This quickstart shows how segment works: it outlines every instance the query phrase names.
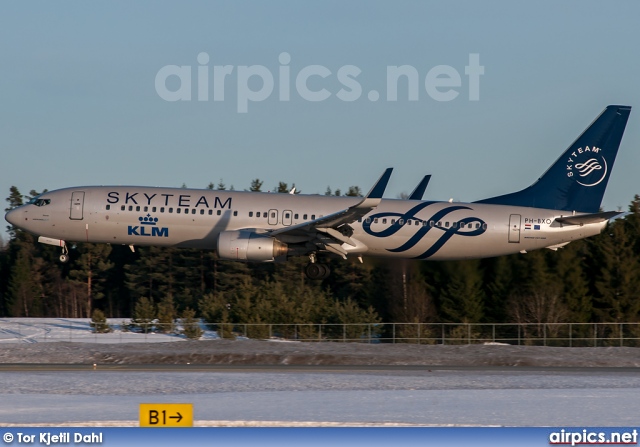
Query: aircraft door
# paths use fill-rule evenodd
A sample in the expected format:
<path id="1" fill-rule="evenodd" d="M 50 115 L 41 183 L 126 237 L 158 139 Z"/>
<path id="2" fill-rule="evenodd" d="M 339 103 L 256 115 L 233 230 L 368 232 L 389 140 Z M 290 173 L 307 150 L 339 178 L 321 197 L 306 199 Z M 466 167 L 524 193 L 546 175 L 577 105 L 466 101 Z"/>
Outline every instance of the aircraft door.
<path id="1" fill-rule="evenodd" d="M 290 226 L 292 223 L 292 216 L 293 214 L 291 210 L 284 210 L 282 216 L 282 221 L 283 225 L 288 226 Z"/>
<path id="2" fill-rule="evenodd" d="M 509 235 L 508 237 L 509 243 L 520 243 L 521 221 L 521 215 L 517 214 L 511 214 L 509 221 Z"/>
<path id="3" fill-rule="evenodd" d="M 70 217 L 71 220 L 83 220 L 83 211 L 85 192 L 83 191 L 74 191 L 71 198 Z"/>
<path id="4" fill-rule="evenodd" d="M 274 209 L 270 209 L 269 211 L 268 218 L 268 223 L 271 225 L 277 225 L 278 221 L 278 210 Z"/>

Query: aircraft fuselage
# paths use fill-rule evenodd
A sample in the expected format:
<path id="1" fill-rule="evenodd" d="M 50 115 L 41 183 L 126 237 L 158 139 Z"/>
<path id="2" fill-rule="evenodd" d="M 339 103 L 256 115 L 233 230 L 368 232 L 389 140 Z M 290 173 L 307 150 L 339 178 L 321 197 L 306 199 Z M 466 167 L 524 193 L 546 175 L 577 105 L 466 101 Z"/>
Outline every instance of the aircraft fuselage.
<path id="1" fill-rule="evenodd" d="M 39 196 L 39 204 L 29 204 L 10 211 L 6 218 L 13 224 L 44 238 L 69 242 L 86 242 L 146 246 L 185 247 L 216 250 L 219 233 L 224 231 L 247 230 L 266 233 L 306 222 L 344 210 L 359 202 L 362 198 L 173 188 L 110 186 L 89 186 L 56 190 Z M 497 256 L 556 246 L 597 234 L 605 227 L 607 221 L 580 225 L 563 225 L 554 219 L 572 215 L 572 212 L 525 207 L 472 203 L 460 203 L 383 199 L 376 208 L 350 225 L 354 232 L 350 238 L 353 244 L 342 244 L 342 249 L 349 255 L 441 260 L 469 259 Z M 297 236 L 283 237 L 284 242 L 295 245 Z"/>

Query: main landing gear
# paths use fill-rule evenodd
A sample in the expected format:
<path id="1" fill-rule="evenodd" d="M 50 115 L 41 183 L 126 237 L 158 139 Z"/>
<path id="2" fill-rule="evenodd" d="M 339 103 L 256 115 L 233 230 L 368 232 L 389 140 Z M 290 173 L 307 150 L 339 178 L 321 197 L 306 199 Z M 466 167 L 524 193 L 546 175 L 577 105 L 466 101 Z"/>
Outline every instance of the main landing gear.
<path id="1" fill-rule="evenodd" d="M 319 280 L 325 279 L 329 276 L 331 272 L 329 267 L 325 264 L 321 264 L 316 262 L 316 258 L 315 253 L 310 256 L 310 262 L 305 268 L 305 272 L 306 276 L 310 279 Z"/>

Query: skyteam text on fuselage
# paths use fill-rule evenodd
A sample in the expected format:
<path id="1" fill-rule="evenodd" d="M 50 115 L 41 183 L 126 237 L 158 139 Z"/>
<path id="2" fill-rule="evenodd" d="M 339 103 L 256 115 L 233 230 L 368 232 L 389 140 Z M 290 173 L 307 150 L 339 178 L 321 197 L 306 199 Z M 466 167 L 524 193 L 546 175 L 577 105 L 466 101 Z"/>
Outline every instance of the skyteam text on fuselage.
<path id="1" fill-rule="evenodd" d="M 598 212 L 610 176 L 631 108 L 627 106 L 609 106 L 535 183 L 524 190 L 471 203 L 421 201 L 430 178 L 426 175 L 407 200 L 381 199 L 393 169 L 388 168 L 364 198 L 125 186 L 92 186 L 68 188 L 45 193 L 6 213 L 6 220 L 16 227 L 37 235 L 40 242 L 62 247 L 61 261 L 68 261 L 67 242 L 88 242 L 146 246 L 186 247 L 215 250 L 222 260 L 264 262 L 282 262 L 293 256 L 308 256 L 310 260 L 305 273 L 312 279 L 321 279 L 329 274 L 328 267 L 320 261 L 326 256 L 351 257 L 373 256 L 428 260 L 452 260 L 491 257 L 545 248 L 556 249 L 573 241 L 598 234 L 617 212 Z"/>

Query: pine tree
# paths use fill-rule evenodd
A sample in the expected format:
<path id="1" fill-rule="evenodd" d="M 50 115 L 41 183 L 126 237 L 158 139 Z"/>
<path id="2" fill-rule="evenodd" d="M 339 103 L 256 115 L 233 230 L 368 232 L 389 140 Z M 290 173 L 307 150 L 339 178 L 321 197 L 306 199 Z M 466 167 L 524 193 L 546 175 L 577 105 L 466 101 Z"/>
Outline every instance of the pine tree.
<path id="1" fill-rule="evenodd" d="M 107 320 L 103 312 L 99 309 L 95 309 L 92 314 L 91 321 L 92 321 L 91 325 L 96 333 L 108 333 L 112 331 L 111 327 L 107 324 Z"/>
<path id="2" fill-rule="evenodd" d="M 78 251 L 80 255 L 73 263 L 73 269 L 69 272 L 70 276 L 75 282 L 83 284 L 86 288 L 86 313 L 87 317 L 93 314 L 93 305 L 96 300 L 101 300 L 105 296 L 103 292 L 107 271 L 114 267 L 114 263 L 108 260 L 111 250 L 111 245 L 107 244 L 96 244 L 86 243 L 78 246 Z"/>
<path id="3" fill-rule="evenodd" d="M 640 322 L 640 265 L 638 256 L 631 244 L 631 239 L 626 227 L 624 221 L 616 221 L 605 229 L 599 238 L 593 238 L 590 242 L 592 257 L 591 273 L 594 280 L 594 310 L 600 322 Z"/>
<path id="4" fill-rule="evenodd" d="M 485 273 L 484 278 L 486 302 L 486 308 L 485 317 L 488 322 L 509 322 L 508 311 L 508 303 L 517 279 L 514 275 L 513 269 L 514 255 L 510 256 L 503 256 L 484 260 L 480 262 L 484 269 Z"/>
<path id="5" fill-rule="evenodd" d="M 157 309 L 158 331 L 164 333 L 170 333 L 174 332 L 175 328 L 176 309 L 172 297 L 169 295 L 165 295 L 159 304 L 158 302 Z"/>
<path id="6" fill-rule="evenodd" d="M 19 206 L 23 205 L 23 197 L 16 186 L 10 186 L 10 195 L 6 200 L 9 204 L 5 211 L 9 211 Z M 11 239 L 15 239 L 17 232 L 19 230 L 12 225 L 6 227 Z"/>
<path id="7" fill-rule="evenodd" d="M 199 320 L 195 318 L 195 311 L 188 307 L 181 313 L 182 334 L 191 339 L 199 339 L 203 334 L 203 332 L 199 326 Z"/>
<path id="8" fill-rule="evenodd" d="M 345 193 L 345 196 L 358 197 L 362 197 L 362 192 L 359 186 L 350 186 L 348 189 L 347 193 Z"/>
<path id="9" fill-rule="evenodd" d="M 250 191 L 255 192 L 260 192 L 262 187 L 263 183 L 264 182 L 257 178 L 251 181 Z"/>
<path id="10" fill-rule="evenodd" d="M 479 262 L 474 260 L 472 261 L 457 261 L 451 262 L 445 267 L 449 277 L 448 282 L 442 291 L 440 297 L 440 310 L 445 321 L 453 322 L 478 323 L 484 319 L 484 292 L 482 286 L 482 275 L 479 269 Z"/>
<path id="11" fill-rule="evenodd" d="M 43 289 L 41 281 L 41 273 L 43 265 L 42 259 L 34 256 L 33 247 L 25 244 L 21 244 L 15 261 L 11 270 L 11 276 L 9 281 L 10 311 L 11 315 L 17 317 L 39 317 L 43 316 Z"/>
<path id="12" fill-rule="evenodd" d="M 145 333 L 151 332 L 153 329 L 153 324 L 157 314 L 156 307 L 152 300 L 146 297 L 141 297 L 135 305 L 134 316 L 132 320 L 133 325 L 141 329 Z"/>

